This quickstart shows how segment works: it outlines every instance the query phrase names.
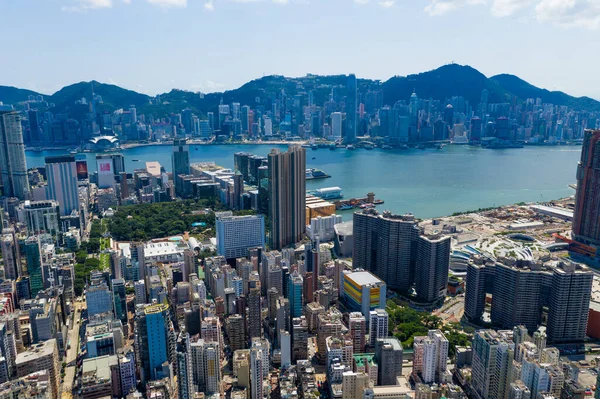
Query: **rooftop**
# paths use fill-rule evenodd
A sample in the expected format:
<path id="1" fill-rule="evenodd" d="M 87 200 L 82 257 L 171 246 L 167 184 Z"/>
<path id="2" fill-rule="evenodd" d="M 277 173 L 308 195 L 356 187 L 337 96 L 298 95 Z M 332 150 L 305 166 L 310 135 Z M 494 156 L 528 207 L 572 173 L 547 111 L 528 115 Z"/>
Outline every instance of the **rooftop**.
<path id="1" fill-rule="evenodd" d="M 357 284 L 361 286 L 372 285 L 382 284 L 384 282 L 371 273 L 367 271 L 358 271 L 356 272 L 349 272 L 344 273 L 344 276 L 352 280 Z"/>
<path id="2" fill-rule="evenodd" d="M 89 359 L 85 359 L 83 362 L 83 370 L 82 372 L 85 384 L 86 379 L 91 380 L 98 383 L 111 379 L 111 372 L 110 367 L 118 363 L 118 357 L 115 355 L 108 355 Z"/>
<path id="3" fill-rule="evenodd" d="M 35 361 L 41 357 L 52 355 L 56 348 L 56 339 L 51 339 L 38 344 L 31 347 L 27 351 L 17 354 L 16 360 L 16 364 L 26 363 L 28 362 Z"/>

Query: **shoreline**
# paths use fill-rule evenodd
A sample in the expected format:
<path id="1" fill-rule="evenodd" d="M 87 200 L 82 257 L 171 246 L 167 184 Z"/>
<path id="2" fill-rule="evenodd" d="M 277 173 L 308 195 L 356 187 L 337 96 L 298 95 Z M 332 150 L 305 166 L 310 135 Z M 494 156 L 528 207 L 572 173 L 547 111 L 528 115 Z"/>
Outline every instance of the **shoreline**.
<path id="1" fill-rule="evenodd" d="M 278 140 L 274 141 L 240 142 L 208 142 L 201 140 L 188 140 L 187 145 L 220 146 L 247 145 L 305 145 L 309 143 L 308 141 L 290 141 Z M 77 154 L 84 153 L 92 153 L 113 152 L 141 147 L 162 146 L 169 146 L 173 144 L 173 141 L 166 141 L 162 142 L 138 143 L 127 143 L 115 148 L 104 151 L 91 150 L 77 151 Z M 24 151 L 36 153 L 48 151 L 70 151 L 74 146 L 57 146 L 55 147 L 26 147 Z"/>

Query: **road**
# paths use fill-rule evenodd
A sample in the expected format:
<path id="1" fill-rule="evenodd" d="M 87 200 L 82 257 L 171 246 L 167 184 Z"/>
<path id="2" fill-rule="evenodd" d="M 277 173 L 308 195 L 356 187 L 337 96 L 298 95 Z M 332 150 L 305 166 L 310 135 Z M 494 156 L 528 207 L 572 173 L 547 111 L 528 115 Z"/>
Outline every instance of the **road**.
<path id="1" fill-rule="evenodd" d="M 65 370 L 64 382 L 62 384 L 62 399 L 73 399 L 72 390 L 77 368 L 76 365 L 77 354 L 79 353 L 79 333 L 81 325 L 81 310 L 85 308 L 85 301 L 81 302 L 74 302 L 74 315 L 72 327 L 68 333 L 68 342 L 70 343 L 70 347 L 67 352 L 65 361 L 68 365 Z"/>

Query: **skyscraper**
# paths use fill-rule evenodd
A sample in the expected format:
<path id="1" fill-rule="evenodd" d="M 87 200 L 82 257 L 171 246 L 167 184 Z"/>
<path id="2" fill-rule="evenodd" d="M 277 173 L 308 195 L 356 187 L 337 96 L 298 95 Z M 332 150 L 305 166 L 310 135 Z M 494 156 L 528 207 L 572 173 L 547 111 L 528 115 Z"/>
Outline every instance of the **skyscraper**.
<path id="1" fill-rule="evenodd" d="M 163 366 L 175 362 L 175 346 L 176 342 L 167 304 L 153 304 L 143 307 L 139 307 L 136 312 L 135 344 L 136 350 L 136 358 L 142 371 L 141 380 L 146 381 L 161 379 L 169 376 L 168 371 Z"/>
<path id="2" fill-rule="evenodd" d="M 14 111 L 0 111 L 0 166 L 3 190 L 3 195 L 7 197 L 16 197 L 22 200 L 29 199 L 30 190 L 27 173 L 27 169 L 25 153 L 25 148 L 21 123 L 21 118 L 18 112 Z"/>
<path id="3" fill-rule="evenodd" d="M 300 317 L 302 314 L 302 303 L 303 305 L 302 297 L 303 279 L 295 269 L 289 276 L 289 282 L 287 286 L 287 297 L 289 301 L 290 307 L 291 318 Z"/>
<path id="4" fill-rule="evenodd" d="M 183 191 L 182 182 L 178 176 L 181 175 L 190 175 L 190 170 L 189 147 L 186 139 L 175 139 L 173 143 L 172 162 L 172 166 L 173 180 L 175 183 L 176 195 L 180 196 Z"/>
<path id="5" fill-rule="evenodd" d="M 354 212 L 353 219 L 353 267 L 365 269 L 373 273 L 385 282 L 389 288 L 407 293 L 411 285 L 417 239 L 419 232 L 413 215 L 394 215 L 386 211 L 381 215 L 375 211 Z"/>
<path id="6" fill-rule="evenodd" d="M 19 243 L 16 237 L 14 229 L 8 228 L 2 230 L 2 235 L 0 243 L 0 246 L 3 258 L 4 268 L 4 275 L 6 279 L 17 280 L 18 276 L 21 275 L 21 258 L 20 254 Z"/>
<path id="7" fill-rule="evenodd" d="M 576 174 L 577 184 L 572 230 L 574 239 L 588 245 L 600 246 L 600 168 L 598 168 L 600 161 L 600 130 L 585 130 L 581 155 L 581 159 L 578 165 Z"/>
<path id="8" fill-rule="evenodd" d="M 582 265 L 574 263 L 561 263 L 554 271 L 552 278 L 552 284 L 550 292 L 548 320 L 547 324 L 548 340 L 555 343 L 566 342 L 583 342 L 586 334 L 589 306 L 591 296 L 593 275 L 592 271 Z"/>
<path id="9" fill-rule="evenodd" d="M 333 140 L 340 140 L 342 135 L 342 113 L 340 112 L 334 112 L 330 114 L 331 122 L 331 134 L 330 139 Z"/>
<path id="10" fill-rule="evenodd" d="M 289 245 L 294 244 L 302 239 L 305 231 L 306 223 L 306 154 L 305 149 L 298 146 L 290 146 L 287 152 L 283 153 L 276 149 L 272 150 L 268 157 L 269 179 L 269 218 L 271 226 L 269 239 L 271 249 L 280 249 Z"/>
<path id="11" fill-rule="evenodd" d="M 44 284 L 42 270 L 40 247 L 38 236 L 30 236 L 25 242 L 24 248 L 27 264 L 27 270 L 29 277 L 31 295 L 34 299 L 38 292 L 44 288 Z"/>
<path id="12" fill-rule="evenodd" d="M 346 109 L 346 132 L 344 141 L 347 143 L 353 143 L 356 141 L 357 131 L 357 80 L 355 74 L 350 74 L 348 77 L 347 86 Z"/>
<path id="13" fill-rule="evenodd" d="M 112 291 L 114 307 L 114 311 L 115 317 L 123 322 L 123 326 L 127 324 L 127 308 L 126 299 L 125 280 L 121 278 L 117 279 L 112 279 Z"/>
<path id="14" fill-rule="evenodd" d="M 78 190 L 76 162 L 74 156 L 68 155 L 63 156 L 56 156 L 46 157 L 46 172 L 48 183 L 46 195 L 48 199 L 56 200 L 59 204 L 61 216 L 68 216 L 74 211 L 79 211 L 80 207 L 80 200 Z"/>
<path id="15" fill-rule="evenodd" d="M 438 234 L 429 236 L 423 235 L 419 236 L 418 243 L 415 270 L 415 279 L 417 295 L 422 301 L 432 302 L 445 297 L 447 288 L 451 245 L 451 240 L 449 236 L 442 236 Z"/>

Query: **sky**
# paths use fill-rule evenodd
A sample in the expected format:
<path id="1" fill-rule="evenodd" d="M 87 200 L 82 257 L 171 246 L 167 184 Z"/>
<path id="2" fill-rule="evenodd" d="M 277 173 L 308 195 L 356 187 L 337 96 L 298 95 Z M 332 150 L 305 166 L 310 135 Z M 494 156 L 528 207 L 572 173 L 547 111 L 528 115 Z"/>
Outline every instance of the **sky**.
<path id="1" fill-rule="evenodd" d="M 153 95 L 169 91 L 173 88 L 206 92 L 234 89 L 253 79 L 273 74 L 295 77 L 308 74 L 355 74 L 359 77 L 385 80 L 395 75 L 405 75 L 427 71 L 452 62 L 470 65 L 489 77 L 501 73 L 514 74 L 537 86 L 578 96 L 586 95 L 600 100 L 600 0 L 0 0 L 0 34 L 3 40 L 0 62 L 0 84 L 30 89 L 49 95 L 66 85 L 81 81 L 97 80 Z"/>

